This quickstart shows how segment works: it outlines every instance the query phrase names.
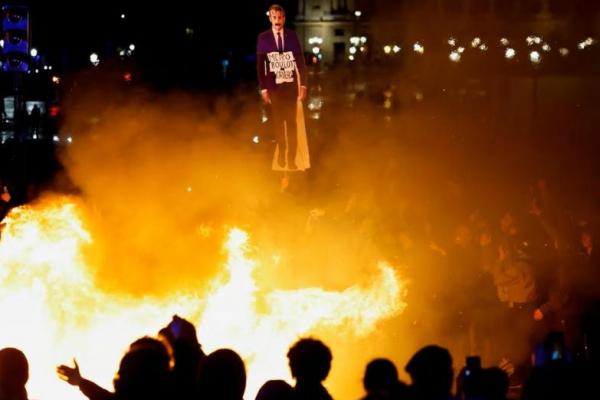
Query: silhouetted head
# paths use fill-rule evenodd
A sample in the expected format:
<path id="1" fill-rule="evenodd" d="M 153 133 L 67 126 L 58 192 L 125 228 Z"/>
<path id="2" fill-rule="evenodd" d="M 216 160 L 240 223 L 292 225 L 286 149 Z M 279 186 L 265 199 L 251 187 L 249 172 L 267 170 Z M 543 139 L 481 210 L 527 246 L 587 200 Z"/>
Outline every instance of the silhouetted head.
<path id="1" fill-rule="evenodd" d="M 21 398 L 26 399 L 26 395 L 25 386 L 29 377 L 28 362 L 23 352 L 15 348 L 5 348 L 0 351 L 0 386 L 1 390 L 4 394 L 9 395 L 13 398 L 17 399 Z"/>
<path id="2" fill-rule="evenodd" d="M 196 377 L 199 364 L 204 354 L 198 341 L 195 326 L 190 322 L 174 314 L 170 323 L 159 331 L 159 337 L 168 342 L 171 349 L 171 353 L 174 360 L 174 372 L 178 380 L 183 380 L 189 382 L 194 381 Z"/>
<path id="3" fill-rule="evenodd" d="M 256 400 L 292 400 L 294 397 L 294 390 L 291 385 L 286 382 L 282 380 L 271 380 L 264 383 L 256 395 Z"/>
<path id="4" fill-rule="evenodd" d="M 306 338 L 301 339 L 292 346 L 287 355 L 292 375 L 297 381 L 312 382 L 321 382 L 326 378 L 330 370 L 332 358 L 331 350 L 322 342 L 315 339 Z"/>
<path id="5" fill-rule="evenodd" d="M 213 400 L 242 400 L 246 385 L 246 374 L 244 362 L 236 352 L 230 349 L 219 349 L 208 355 L 203 362 L 200 373 L 200 397 Z"/>
<path id="6" fill-rule="evenodd" d="M 405 368 L 411 378 L 413 386 L 417 393 L 434 396 L 441 396 L 449 394 L 452 386 L 453 376 L 452 358 L 447 349 L 434 345 L 429 345 L 419 350 L 409 361 Z"/>
<path id="7" fill-rule="evenodd" d="M 363 383 L 364 388 L 367 393 L 382 392 L 392 393 L 392 391 L 398 383 L 398 373 L 396 368 L 392 361 L 382 358 L 375 359 L 368 363 L 364 374 Z"/>
<path id="8" fill-rule="evenodd" d="M 118 373 L 114 381 L 115 391 L 119 398 L 130 399 L 154 399 L 159 398 L 167 392 L 170 374 L 170 358 L 166 348 L 159 340 L 153 339 L 148 337 L 144 337 L 132 343 L 129 350 L 121 360 Z"/>

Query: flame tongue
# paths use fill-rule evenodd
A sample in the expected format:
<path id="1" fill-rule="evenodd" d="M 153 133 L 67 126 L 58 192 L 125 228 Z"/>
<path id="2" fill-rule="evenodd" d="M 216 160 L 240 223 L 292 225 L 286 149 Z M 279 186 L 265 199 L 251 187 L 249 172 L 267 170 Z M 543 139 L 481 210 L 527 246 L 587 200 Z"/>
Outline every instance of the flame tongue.
<path id="1" fill-rule="evenodd" d="M 251 257 L 248 233 L 236 228 L 231 229 L 225 244 L 228 256 L 223 275 L 215 280 L 209 294 L 181 293 L 164 298 L 138 298 L 104 293 L 98 287 L 83 255 L 85 247 L 95 245 L 84 223 L 83 207 L 74 199 L 61 197 L 42 203 L 35 207 L 28 206 L 15 209 L 8 215 L 0 243 L 0 315 L 3 325 L 0 335 L 0 347 L 11 346 L 21 348 L 29 359 L 31 371 L 28 389 L 32 397 L 79 399 L 80 393 L 57 379 L 53 372 L 56 366 L 76 356 L 82 369 L 82 374 L 109 388 L 123 350 L 137 337 L 156 333 L 168 318 L 176 313 L 196 321 L 195 316 L 199 316 L 199 337 L 206 351 L 229 346 L 239 352 L 246 361 L 249 381 L 245 398 L 252 398 L 265 380 L 289 377 L 285 354 L 293 341 L 319 327 L 344 327 L 343 334 L 369 335 L 379 320 L 395 315 L 404 309 L 404 287 L 391 266 L 380 262 L 378 277 L 367 287 L 352 287 L 340 292 L 333 292 L 315 288 L 295 290 L 271 290 L 258 288 L 252 274 L 261 264 Z M 265 312 L 257 311 L 257 301 L 260 297 L 266 303 Z"/>

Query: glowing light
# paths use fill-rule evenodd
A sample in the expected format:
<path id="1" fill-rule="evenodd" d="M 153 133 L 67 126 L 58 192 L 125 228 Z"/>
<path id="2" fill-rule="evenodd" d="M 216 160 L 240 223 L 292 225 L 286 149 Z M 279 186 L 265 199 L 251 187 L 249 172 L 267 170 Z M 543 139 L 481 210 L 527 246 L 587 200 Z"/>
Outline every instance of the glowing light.
<path id="1" fill-rule="evenodd" d="M 399 45 L 394 45 L 392 49 L 393 52 L 396 53 L 400 52 L 401 51 L 401 47 L 397 46 Z"/>
<path id="2" fill-rule="evenodd" d="M 362 14 L 362 12 L 360 10 L 356 10 L 354 13 L 354 14 L 358 19 Z"/>
<path id="3" fill-rule="evenodd" d="M 508 39 L 504 37 L 500 39 L 500 42 L 502 46 L 508 46 L 510 43 Z"/>
<path id="4" fill-rule="evenodd" d="M 360 37 L 360 42 L 361 44 L 365 44 L 367 41 L 367 37 L 363 36 Z"/>
<path id="5" fill-rule="evenodd" d="M 385 45 L 383 49 L 385 54 L 390 54 L 391 50 L 392 52 L 392 47 L 389 45 Z"/>
<path id="6" fill-rule="evenodd" d="M 56 135 L 53 136 L 53 141 L 55 142 L 59 142 L 60 140 L 60 138 Z"/>
<path id="7" fill-rule="evenodd" d="M 509 59 L 513 59 L 515 56 L 516 55 L 516 51 L 512 48 L 507 48 L 505 51 L 505 58 Z"/>
<path id="8" fill-rule="evenodd" d="M 540 36 L 532 35 L 531 35 L 526 38 L 526 43 L 530 46 L 534 45 L 535 44 L 540 45 L 538 44 L 542 43 L 542 39 Z"/>
<path id="9" fill-rule="evenodd" d="M 546 52 L 550 52 L 551 50 L 551 48 L 549 44 L 548 43 L 544 43 L 542 46 L 542 50 Z"/>
<path id="10" fill-rule="evenodd" d="M 564 57 L 568 56 L 570 53 L 569 49 L 563 47 L 559 49 L 559 54 Z"/>
<path id="11" fill-rule="evenodd" d="M 540 53 L 537 51 L 533 51 L 531 52 L 530 53 L 530 61 L 534 64 L 538 64 L 540 63 L 542 58 Z"/>
<path id="12" fill-rule="evenodd" d="M 0 39 L 0 47 L 2 47 L 3 49 L 4 45 L 4 40 L 2 39 Z"/>
<path id="13" fill-rule="evenodd" d="M 353 46 L 349 48 L 349 53 L 352 54 L 356 54 L 357 50 L 356 47 Z"/>
<path id="14" fill-rule="evenodd" d="M 348 58 L 350 61 L 354 61 L 355 59 L 354 54 L 353 56 L 352 54 L 348 56 Z"/>
<path id="15" fill-rule="evenodd" d="M 121 19 L 125 19 L 126 17 L 126 15 L 125 14 L 121 14 L 120 18 L 121 16 Z"/>
<path id="16" fill-rule="evenodd" d="M 461 46 L 462 47 L 458 47 L 457 50 L 457 52 L 460 54 L 464 53 L 465 49 L 465 48 Z"/>
<path id="17" fill-rule="evenodd" d="M 95 66 L 99 65 L 100 61 L 99 57 L 97 53 L 92 53 L 89 58 L 90 62 Z"/>
<path id="18" fill-rule="evenodd" d="M 129 45 L 129 49 L 130 51 L 134 51 L 136 47 L 133 43 Z"/>
<path id="19" fill-rule="evenodd" d="M 352 45 L 357 46 L 360 44 L 360 38 L 358 36 L 354 36 L 349 39 L 349 40 Z"/>
<path id="20" fill-rule="evenodd" d="M 308 43 L 312 45 L 313 44 L 319 44 L 319 45 L 323 43 L 323 39 L 322 38 L 318 36 L 315 36 L 308 39 Z"/>
<path id="21" fill-rule="evenodd" d="M 450 61 L 455 62 L 455 63 L 460 61 L 461 59 L 461 54 L 457 51 L 452 51 L 449 55 L 449 57 Z"/>
<path id="22" fill-rule="evenodd" d="M 32 138 L 35 140 L 38 139 L 38 135 L 37 134 L 33 134 Z"/>
<path id="23" fill-rule="evenodd" d="M 456 45 L 456 39 L 454 37 L 450 37 L 447 42 L 448 42 L 449 45 L 453 47 Z"/>
<path id="24" fill-rule="evenodd" d="M 480 45 L 479 48 L 480 51 L 486 51 L 488 50 L 488 46 L 484 43 Z"/>
<path id="25" fill-rule="evenodd" d="M 315 55 L 320 53 L 320 48 L 318 46 L 314 46 L 312 49 L 313 54 L 315 54 Z"/>
<path id="26" fill-rule="evenodd" d="M 38 54 L 38 50 L 36 48 L 32 48 L 30 51 L 31 58 L 32 57 L 36 57 Z"/>
<path id="27" fill-rule="evenodd" d="M 52 76 L 52 82 L 55 84 L 59 84 L 60 82 L 60 77 L 56 76 Z"/>
<path id="28" fill-rule="evenodd" d="M 190 186 L 189 185 L 186 189 L 186 191 L 189 192 L 187 193 L 192 192 L 192 187 Z"/>
<path id="29" fill-rule="evenodd" d="M 255 143 L 256 144 L 260 143 L 260 137 L 257 135 L 255 135 L 252 140 L 254 144 Z"/>
<path id="30" fill-rule="evenodd" d="M 419 54 L 423 54 L 425 50 L 424 46 L 423 46 L 418 42 L 416 42 L 413 46 L 413 50 L 417 53 Z"/>
<path id="31" fill-rule="evenodd" d="M 471 42 L 471 47 L 476 48 L 482 43 L 481 39 L 479 37 L 475 37 Z"/>
<path id="32" fill-rule="evenodd" d="M 68 139 L 66 139 L 68 143 L 72 143 L 73 141 L 72 137 L 70 136 L 68 137 L 66 138 Z"/>
<path id="33" fill-rule="evenodd" d="M 48 70 L 48 66 L 44 65 L 43 69 L 46 70 Z"/>
<path id="34" fill-rule="evenodd" d="M 591 37 L 588 37 L 587 39 L 583 41 L 578 44 L 578 48 L 581 50 L 585 49 L 586 47 L 594 45 L 596 42 L 596 40 Z"/>
<path id="35" fill-rule="evenodd" d="M 123 57 L 123 55 L 124 57 L 126 53 L 125 50 L 120 50 L 119 52 L 119 56 Z"/>

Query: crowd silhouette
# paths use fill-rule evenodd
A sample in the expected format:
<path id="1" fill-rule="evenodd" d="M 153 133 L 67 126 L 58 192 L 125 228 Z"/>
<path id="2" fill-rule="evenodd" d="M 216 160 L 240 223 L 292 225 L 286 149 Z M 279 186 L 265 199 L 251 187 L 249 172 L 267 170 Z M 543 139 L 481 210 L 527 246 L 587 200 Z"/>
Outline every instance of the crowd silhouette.
<path id="1" fill-rule="evenodd" d="M 222 348 L 208 354 L 204 353 L 197 339 L 195 327 L 187 320 L 174 316 L 172 321 L 154 337 L 146 336 L 133 341 L 119 363 L 112 390 L 108 390 L 81 376 L 76 359 L 73 367 L 62 365 L 57 367 L 58 377 L 78 388 L 89 400 L 155 400 L 172 399 L 243 400 L 246 386 L 246 369 L 243 359 L 232 349 Z M 418 350 L 406 363 L 405 370 L 410 377 L 410 384 L 400 381 L 395 364 L 389 358 L 375 358 L 366 365 L 363 380 L 364 400 L 504 400 L 512 397 L 509 390 L 509 373 L 498 367 L 483 368 L 478 357 L 469 357 L 465 366 L 456 374 L 451 353 L 447 349 L 437 345 L 428 345 Z M 592 360 L 577 360 L 570 356 L 562 332 L 551 332 L 532 351 L 533 365 L 522 389 L 517 396 L 524 400 L 586 398 L 597 398 L 600 392 L 593 378 L 599 371 Z M 294 387 L 282 380 L 270 380 L 264 383 L 256 395 L 256 400 L 332 400 L 331 396 L 323 383 L 330 372 L 333 356 L 328 346 L 318 339 L 307 337 L 293 343 L 287 354 L 291 374 L 295 381 Z M 26 388 L 29 367 L 25 354 L 16 348 L 0 349 L 0 400 L 28 400 Z"/>

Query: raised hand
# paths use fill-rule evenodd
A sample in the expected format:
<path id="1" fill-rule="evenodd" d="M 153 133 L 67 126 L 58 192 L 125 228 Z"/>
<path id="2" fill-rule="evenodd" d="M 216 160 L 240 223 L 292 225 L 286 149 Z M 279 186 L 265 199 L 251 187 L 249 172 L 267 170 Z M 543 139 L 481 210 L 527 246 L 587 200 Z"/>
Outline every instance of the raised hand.
<path id="1" fill-rule="evenodd" d="M 74 368 L 65 365 L 61 365 L 57 367 L 56 371 L 59 378 L 65 381 L 74 386 L 79 386 L 82 380 L 82 379 L 76 359 L 73 359 L 74 364 Z"/>

